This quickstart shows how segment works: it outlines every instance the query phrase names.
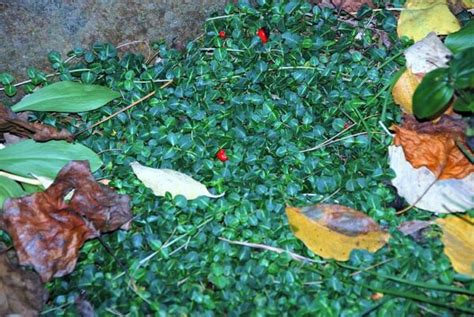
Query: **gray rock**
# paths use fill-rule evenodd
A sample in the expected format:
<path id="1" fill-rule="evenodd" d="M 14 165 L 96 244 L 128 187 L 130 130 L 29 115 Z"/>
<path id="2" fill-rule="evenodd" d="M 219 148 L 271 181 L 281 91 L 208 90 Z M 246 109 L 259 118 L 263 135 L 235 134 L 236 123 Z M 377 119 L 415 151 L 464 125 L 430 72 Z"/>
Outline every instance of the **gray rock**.
<path id="1" fill-rule="evenodd" d="M 197 37 L 201 33 L 204 20 L 211 12 L 222 11 L 228 0 L 65 0 L 0 0 L 0 72 L 8 72 L 14 75 L 18 81 L 27 79 L 26 70 L 30 65 L 44 71 L 51 72 L 47 58 L 48 52 L 55 49 L 64 55 L 75 47 L 88 47 L 96 41 L 106 41 L 116 45 L 134 41 L 152 41 L 163 39 L 177 48 L 182 48 L 190 40 Z M 143 42 L 136 45 L 128 45 L 126 50 L 145 49 Z"/>

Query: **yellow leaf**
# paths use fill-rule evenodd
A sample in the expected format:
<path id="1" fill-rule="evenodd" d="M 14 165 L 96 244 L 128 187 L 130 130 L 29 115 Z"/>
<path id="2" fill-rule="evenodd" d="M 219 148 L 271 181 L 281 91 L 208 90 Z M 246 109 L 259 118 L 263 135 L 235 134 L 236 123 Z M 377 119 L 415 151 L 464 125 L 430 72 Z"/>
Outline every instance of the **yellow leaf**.
<path id="1" fill-rule="evenodd" d="M 474 0 L 462 0 L 463 5 L 466 9 L 470 9 L 474 8 Z"/>
<path id="2" fill-rule="evenodd" d="M 436 222 L 441 228 L 443 232 L 442 241 L 444 245 L 444 252 L 449 258 L 455 270 L 460 273 L 474 278 L 474 218 L 471 217 L 467 216 L 450 216 L 444 219 L 437 219 Z"/>
<path id="3" fill-rule="evenodd" d="M 459 30 L 460 26 L 459 22 L 449 9 L 446 0 L 408 0 L 406 3 L 405 8 L 401 13 L 398 23 L 397 32 L 399 36 L 406 36 L 416 41 L 423 39 L 428 33 L 433 32 L 441 35 L 445 35 Z"/>
<path id="4" fill-rule="evenodd" d="M 381 248 L 388 240 L 390 235 L 381 229 L 375 221 L 363 213 L 344 206 L 327 204 L 320 204 L 301 208 L 291 207 L 287 207 L 286 210 L 290 226 L 296 237 L 303 241 L 308 248 L 318 255 L 324 258 L 332 258 L 340 261 L 344 261 L 348 260 L 352 250 L 357 249 L 363 249 L 374 252 Z"/>
<path id="5" fill-rule="evenodd" d="M 393 88 L 392 93 L 395 103 L 401 106 L 404 111 L 410 114 L 413 114 L 412 98 L 415 91 L 417 87 L 420 83 L 422 79 L 422 76 L 416 75 L 412 73 L 408 68 L 400 77 L 396 83 Z"/>

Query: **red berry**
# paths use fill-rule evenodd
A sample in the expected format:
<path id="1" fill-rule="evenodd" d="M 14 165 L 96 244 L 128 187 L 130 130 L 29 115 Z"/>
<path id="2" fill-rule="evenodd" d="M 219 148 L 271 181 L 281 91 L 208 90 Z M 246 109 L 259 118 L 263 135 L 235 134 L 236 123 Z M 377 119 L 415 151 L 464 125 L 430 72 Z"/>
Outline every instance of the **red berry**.
<path id="1" fill-rule="evenodd" d="M 260 28 L 256 33 L 256 34 L 261 40 L 263 44 L 267 43 L 268 42 L 269 34 L 268 30 L 265 28 Z"/>
<path id="2" fill-rule="evenodd" d="M 219 34 L 218 34 L 221 39 L 225 39 L 226 35 L 224 31 L 220 31 Z"/>
<path id="3" fill-rule="evenodd" d="M 228 160 L 228 158 L 226 154 L 224 149 L 220 149 L 217 153 L 216 156 L 220 161 L 224 162 Z"/>

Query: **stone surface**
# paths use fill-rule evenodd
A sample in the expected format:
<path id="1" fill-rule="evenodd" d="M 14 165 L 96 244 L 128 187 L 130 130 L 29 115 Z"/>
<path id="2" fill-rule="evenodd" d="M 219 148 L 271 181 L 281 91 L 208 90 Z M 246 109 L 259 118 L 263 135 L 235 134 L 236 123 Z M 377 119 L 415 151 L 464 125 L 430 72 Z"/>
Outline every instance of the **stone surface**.
<path id="1" fill-rule="evenodd" d="M 87 0 L 0 0 L 0 72 L 6 71 L 12 73 L 18 81 L 27 79 L 26 72 L 27 67 L 32 66 L 50 72 L 47 55 L 50 50 L 57 50 L 64 54 L 75 47 L 88 47 L 96 41 L 107 41 L 116 45 L 134 41 L 151 41 L 164 39 L 178 48 L 183 47 L 187 41 L 196 37 L 202 32 L 202 25 L 206 17 L 211 13 L 217 11 L 222 11 L 228 0 Z M 127 49 L 134 49 L 131 44 Z"/>

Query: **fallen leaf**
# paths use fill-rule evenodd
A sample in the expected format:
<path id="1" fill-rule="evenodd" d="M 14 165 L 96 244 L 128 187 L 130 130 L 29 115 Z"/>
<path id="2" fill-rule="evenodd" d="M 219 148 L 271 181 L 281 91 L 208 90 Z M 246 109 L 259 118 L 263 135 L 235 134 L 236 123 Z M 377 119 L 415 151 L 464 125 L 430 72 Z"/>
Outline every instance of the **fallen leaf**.
<path id="1" fill-rule="evenodd" d="M 448 63 L 452 54 L 452 53 L 443 43 L 434 32 L 430 32 L 427 36 L 404 51 L 404 53 L 406 60 L 406 65 L 413 73 L 418 74 L 420 73 L 425 74 L 435 69 L 439 68 L 448 67 Z"/>
<path id="2" fill-rule="evenodd" d="M 444 252 L 449 258 L 455 270 L 460 273 L 474 278 L 474 218 L 465 215 L 463 216 L 449 216 L 443 219 L 441 218 L 436 220 L 436 222 L 441 228 L 443 232 L 443 235 L 441 239 L 444 245 Z"/>
<path id="3" fill-rule="evenodd" d="M 93 307 L 91 303 L 86 299 L 85 292 L 81 292 L 81 293 L 75 300 L 76 309 L 80 317 L 95 317 L 96 315 Z"/>
<path id="4" fill-rule="evenodd" d="M 394 145 L 402 146 L 407 160 L 416 168 L 425 166 L 441 179 L 457 178 L 461 179 L 474 172 L 474 165 L 470 163 L 467 157 L 459 149 L 455 142 L 459 139 L 464 140 L 465 124 L 462 119 L 458 119 L 445 115 L 436 123 L 430 122 L 418 122 L 413 116 L 405 115 L 403 119 L 403 125 L 392 127 L 395 132 Z"/>
<path id="5" fill-rule="evenodd" d="M 200 196 L 205 196 L 213 198 L 223 197 L 224 193 L 217 195 L 212 195 L 204 185 L 185 174 L 169 169 L 157 169 L 144 166 L 137 162 L 132 162 L 131 165 L 132 169 L 135 174 L 143 183 L 146 187 L 151 189 L 156 196 L 165 196 L 166 192 L 170 192 L 172 196 L 181 195 L 190 200 L 194 199 Z"/>
<path id="6" fill-rule="evenodd" d="M 344 206 L 327 204 L 320 204 L 301 208 L 291 207 L 286 208 L 289 224 L 296 237 L 303 241 L 308 248 L 318 255 L 324 258 L 332 258 L 340 261 L 344 261 L 348 260 L 352 250 L 357 249 L 363 249 L 374 252 L 381 248 L 388 240 L 390 236 L 387 232 L 383 231 L 375 221 L 363 213 Z"/>
<path id="7" fill-rule="evenodd" d="M 25 116 L 21 116 L 16 114 L 7 107 L 1 104 L 0 105 L 0 142 L 4 142 L 5 138 L 4 134 L 7 133 L 15 135 L 22 138 L 30 138 L 37 141 L 60 140 L 65 140 L 69 142 L 73 142 L 73 136 L 66 129 L 58 130 L 51 126 L 36 122 L 37 123 L 28 122 Z"/>
<path id="8" fill-rule="evenodd" d="M 8 258 L 7 254 L 3 253 L 0 256 L 0 316 L 11 316 L 13 315 L 26 317 L 39 315 L 48 297 L 48 294 L 40 280 L 39 276 L 35 273 L 30 271 L 26 271 L 18 267 Z"/>
<path id="9" fill-rule="evenodd" d="M 474 8 L 474 0 L 462 0 L 463 5 L 466 9 L 470 9 Z"/>
<path id="10" fill-rule="evenodd" d="M 333 0 L 331 1 L 336 7 L 337 8 L 347 12 L 356 12 L 365 4 L 372 8 L 374 8 L 374 4 L 373 4 L 372 0 Z"/>
<path id="11" fill-rule="evenodd" d="M 416 42 L 422 39 L 431 32 L 435 32 L 436 34 L 443 35 L 458 31 L 460 29 L 460 25 L 457 19 L 449 10 L 446 0 L 407 0 L 405 7 L 401 12 L 398 23 L 397 32 L 399 36 L 406 36 L 412 39 Z"/>
<path id="12" fill-rule="evenodd" d="M 432 221 L 422 221 L 416 220 L 412 221 L 408 221 L 404 222 L 396 228 L 406 236 L 411 236 L 414 240 L 418 242 L 422 240 L 422 234 L 423 230 L 432 225 Z"/>
<path id="13" fill-rule="evenodd" d="M 410 71 L 408 68 L 400 77 L 394 86 L 392 91 L 392 95 L 396 104 L 400 105 L 405 112 L 411 114 L 413 113 L 413 105 L 412 101 L 413 95 L 417 87 L 420 83 L 422 79 L 423 75 L 417 75 Z"/>
<path id="14" fill-rule="evenodd" d="M 116 194 L 112 189 L 100 184 L 96 183 L 90 172 L 88 161 L 71 161 L 60 172 L 51 186 L 43 192 L 39 192 L 29 196 L 7 199 L 4 204 L 4 212 L 2 217 L 6 230 L 12 238 L 21 265 L 31 265 L 40 275 L 43 281 L 47 281 L 54 277 L 64 276 L 74 269 L 79 250 L 85 241 L 99 236 L 100 232 L 107 232 L 118 229 L 122 225 L 131 219 L 128 196 Z M 66 202 L 65 197 L 71 190 L 75 190 L 70 200 Z"/>
<path id="15" fill-rule="evenodd" d="M 437 213 L 461 212 L 469 209 L 474 208 L 474 202 L 471 198 L 474 191 L 474 174 L 470 174 L 463 179 L 454 179 L 436 180 L 436 176 L 426 167 L 415 168 L 406 160 L 403 148 L 399 146 L 389 146 L 388 150 L 389 154 L 389 166 L 395 171 L 396 177 L 392 180 L 392 184 L 397 188 L 398 194 L 404 198 L 410 204 L 422 209 Z"/>

